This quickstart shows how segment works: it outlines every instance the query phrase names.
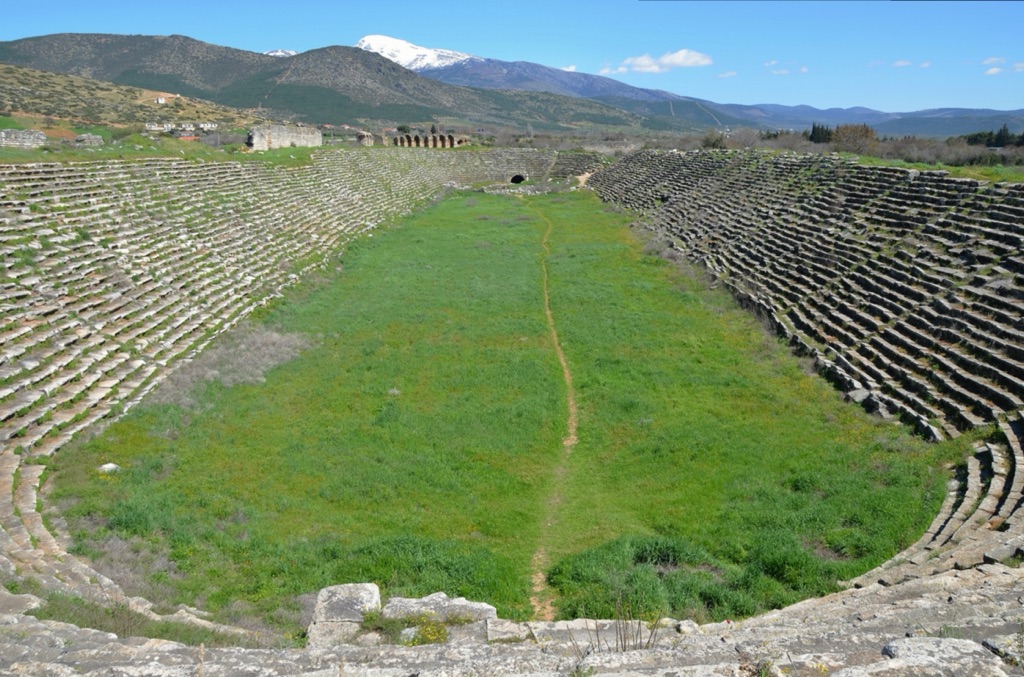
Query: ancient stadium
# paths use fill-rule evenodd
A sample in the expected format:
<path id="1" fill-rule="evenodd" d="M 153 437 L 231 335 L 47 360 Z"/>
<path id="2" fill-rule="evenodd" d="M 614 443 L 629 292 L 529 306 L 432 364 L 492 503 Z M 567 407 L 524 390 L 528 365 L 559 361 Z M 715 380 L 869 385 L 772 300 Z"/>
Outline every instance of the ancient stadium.
<path id="1" fill-rule="evenodd" d="M 1018 675 L 1024 653 L 1024 347 L 1024 186 L 954 178 L 939 172 L 868 166 L 837 156 L 751 151 L 639 151 L 613 161 L 595 154 L 518 149 L 464 150 L 395 147 L 316 152 L 307 166 L 158 159 L 0 165 L 0 241 L 4 262 L 0 319 L 0 575 L 0 673 L 24 675 L 362 675 L 380 677 L 416 675 Z M 498 191 L 526 210 L 530 188 L 541 184 L 571 193 L 593 193 L 607 212 L 626 213 L 652 253 L 696 271 L 735 300 L 848 403 L 841 405 L 892 429 L 899 423 L 927 441 L 970 440 L 942 479 L 937 514 L 918 540 L 874 568 L 842 582 L 839 590 L 745 618 L 649 618 L 621 606 L 603 619 L 553 620 L 542 599 L 531 618 L 502 619 L 491 604 L 439 595 L 385 600 L 368 580 L 335 581 L 319 593 L 303 646 L 271 646 L 258 632 L 213 619 L 205 609 L 136 596 L 77 547 L 49 492 L 50 466 L 82 439 L 137 413 L 170 379 L 243 325 L 314 279 L 349 274 L 349 249 L 392 247 L 391 227 L 447 195 L 466 204 Z M 238 646 L 194 645 L 75 625 L 32 615 L 45 596 L 70 596 L 114 613 L 129 611 L 152 622 L 174 622 L 238 639 Z M 564 368 L 570 397 L 550 431 L 554 460 L 587 435 L 588 419 L 575 420 L 569 365 L 559 345 L 574 338 L 560 323 L 555 292 L 537 339 L 559 348 L 548 368 L 560 379 Z M 388 619 L 416 618 L 397 643 L 382 642 Z M 817 543 L 825 560 L 857 549 L 837 531 L 835 552 Z M 659 560 L 645 570 L 667 578 L 683 563 Z M 821 497 L 807 479 L 794 476 L 793 491 Z M 94 469 L 91 482 L 116 481 L 120 471 Z M 541 575 L 555 563 L 538 547 Z M 714 578 L 718 565 L 694 566 Z M 552 597 L 540 581 L 532 592 Z M 759 430 L 736 432 L 756 441 Z M 398 388 L 380 397 L 406 397 Z"/>

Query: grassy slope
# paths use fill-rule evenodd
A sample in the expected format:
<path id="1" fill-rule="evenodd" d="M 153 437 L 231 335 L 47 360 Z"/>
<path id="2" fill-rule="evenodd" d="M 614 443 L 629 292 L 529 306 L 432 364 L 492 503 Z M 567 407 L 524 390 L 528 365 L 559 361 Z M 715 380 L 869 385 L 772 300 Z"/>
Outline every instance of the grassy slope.
<path id="1" fill-rule="evenodd" d="M 723 615 L 826 590 L 833 580 L 876 563 L 916 537 L 939 507 L 944 477 L 934 469 L 940 457 L 961 454 L 953 445 L 928 447 L 844 404 L 823 382 L 802 373 L 796 361 L 728 298 L 646 256 L 625 221 L 587 193 L 522 199 L 462 194 L 350 248 L 343 275 L 273 310 L 265 320 L 281 330 L 306 334 L 314 347 L 270 373 L 262 386 L 208 387 L 199 410 L 141 406 L 98 438 L 57 458 L 57 497 L 79 497 L 67 513 L 84 538 L 88 522 L 101 527 L 81 547 L 88 554 L 113 533 L 144 553 L 169 550 L 176 566 L 150 575 L 180 600 L 231 613 L 256 612 L 285 627 L 298 620 L 292 597 L 335 582 L 375 580 L 390 594 L 425 594 L 440 589 L 497 604 L 502 615 L 529 615 L 529 559 L 540 543 L 563 562 L 552 577 L 563 593 L 563 612 L 601 611 L 629 580 L 673 587 L 656 593 L 674 614 Z M 562 482 L 553 482 L 565 427 L 565 387 L 544 322 L 540 268 L 542 224 L 534 207 L 555 222 L 549 266 L 552 310 L 575 379 L 580 406 L 580 439 Z M 696 585 L 678 561 L 667 562 L 680 576 L 656 576 L 650 563 L 608 540 L 632 534 L 663 536 L 674 551 L 693 550 L 703 576 L 733 600 L 723 607 L 686 592 Z M 130 469 L 118 478 L 102 480 L 93 469 L 110 460 Z M 553 491 L 563 494 L 551 525 L 539 525 Z"/>
<path id="2" fill-rule="evenodd" d="M 196 98 L 171 98 L 167 104 L 157 104 L 156 99 L 168 90 L 159 87 L 143 89 L 69 75 L 4 64 L 0 64 L 0 110 L 108 125 L 142 124 L 146 122 L 186 122 L 217 121 L 223 129 L 248 126 L 258 119 L 254 115 Z M 202 91 L 194 94 L 202 97 Z"/>

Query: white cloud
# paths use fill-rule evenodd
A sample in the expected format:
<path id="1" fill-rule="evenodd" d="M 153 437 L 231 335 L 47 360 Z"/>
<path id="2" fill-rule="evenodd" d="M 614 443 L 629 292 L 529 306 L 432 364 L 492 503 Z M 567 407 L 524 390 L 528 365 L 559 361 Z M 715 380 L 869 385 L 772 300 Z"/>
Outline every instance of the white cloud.
<path id="1" fill-rule="evenodd" d="M 904 59 L 905 60 L 898 60 L 891 65 L 898 68 L 905 67 L 912 65 L 912 62 Z"/>
<path id="2" fill-rule="evenodd" d="M 687 49 L 682 49 L 675 52 L 666 54 L 659 58 L 659 62 L 669 67 L 697 67 L 711 65 L 712 61 L 711 57 L 702 53 Z"/>
<path id="3" fill-rule="evenodd" d="M 770 72 L 774 75 L 788 75 L 790 70 L 786 69 L 776 69 L 778 70 L 773 70 Z"/>
<path id="4" fill-rule="evenodd" d="M 809 68 L 805 66 L 802 66 L 799 70 L 800 73 L 805 74 L 809 72 Z"/>
<path id="5" fill-rule="evenodd" d="M 568 72 L 575 72 L 577 68 L 575 64 L 572 64 L 572 65 L 561 67 L 561 70 Z"/>
<path id="6" fill-rule="evenodd" d="M 658 73 L 668 69 L 661 65 L 654 59 L 648 55 L 634 57 L 629 57 L 624 60 L 622 65 L 628 69 L 635 72 L 650 73 Z"/>
<path id="7" fill-rule="evenodd" d="M 622 73 L 630 71 L 644 73 L 662 73 L 674 68 L 707 66 L 713 63 L 711 57 L 702 53 L 687 49 L 681 49 L 675 52 L 666 53 L 659 57 L 655 58 L 647 54 L 625 58 L 619 66 L 614 68 L 607 67 L 598 72 L 603 75 Z"/>
<path id="8" fill-rule="evenodd" d="M 924 61 L 918 66 L 921 68 L 928 68 L 932 65 L 930 61 Z"/>
<path id="9" fill-rule="evenodd" d="M 885 62 L 880 60 L 875 60 L 868 63 L 868 67 L 871 68 L 877 67 L 881 66 L 885 64 Z"/>
<path id="10" fill-rule="evenodd" d="M 986 65 L 1001 64 L 1005 63 L 1005 58 L 999 57 L 990 57 L 981 62 L 983 63 L 981 64 Z"/>
<path id="11" fill-rule="evenodd" d="M 998 74 L 1003 71 L 1002 70 L 1002 69 L 997 67 L 994 67 L 990 68 L 985 71 L 985 75 L 994 75 Z"/>
<path id="12" fill-rule="evenodd" d="M 1024 62 L 1015 62 L 1014 65 L 1014 70 L 1017 72 L 1024 72 Z"/>
<path id="13" fill-rule="evenodd" d="M 762 64 L 766 67 L 770 67 L 774 66 L 778 64 L 778 60 L 770 60 Z"/>
<path id="14" fill-rule="evenodd" d="M 718 78 L 729 78 L 738 76 L 736 71 L 727 71 L 717 75 Z"/>

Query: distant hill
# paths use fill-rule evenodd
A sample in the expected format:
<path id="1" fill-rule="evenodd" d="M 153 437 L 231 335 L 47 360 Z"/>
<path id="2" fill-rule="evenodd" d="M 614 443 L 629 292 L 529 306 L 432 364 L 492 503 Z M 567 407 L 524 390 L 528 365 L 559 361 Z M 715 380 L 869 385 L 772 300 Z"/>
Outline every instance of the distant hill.
<path id="1" fill-rule="evenodd" d="M 927 110 L 904 114 L 891 114 L 886 121 L 874 125 L 877 132 L 884 135 L 895 136 L 917 135 L 922 136 L 959 136 L 981 131 L 998 131 L 1005 123 L 1011 132 L 1019 134 L 1024 132 L 1024 109 L 1005 111 L 978 109 L 947 108 Z"/>
<path id="2" fill-rule="evenodd" d="M 730 104 L 713 104 L 708 102 L 710 106 L 746 122 L 765 127 L 789 129 L 808 129 L 813 122 L 833 126 L 843 124 L 866 124 L 872 126 L 879 135 L 898 136 L 912 135 L 941 137 L 963 135 L 978 131 L 997 130 L 1005 123 L 1014 134 L 1024 132 L 1024 109 L 1005 111 L 984 109 L 948 108 L 899 113 L 888 113 L 861 107 L 821 109 L 805 106 L 787 106 L 771 104 L 746 105 Z"/>
<path id="3" fill-rule="evenodd" d="M 154 36 L 90 34 L 57 34 L 0 43 L 0 62 L 206 99 L 233 107 L 260 109 L 311 123 L 340 123 L 361 120 L 419 122 L 445 118 L 475 124 L 532 125 L 539 130 L 568 128 L 582 124 L 637 126 L 641 121 L 637 115 L 595 101 L 581 100 L 544 93 L 499 92 L 459 87 L 426 79 L 374 53 L 352 47 L 333 46 L 308 51 L 292 56 L 273 56 L 209 44 L 183 36 Z"/>
<path id="4" fill-rule="evenodd" d="M 74 120 L 87 123 L 112 124 L 156 122 L 217 122 L 227 128 L 248 126 L 256 120 L 256 116 L 234 108 L 198 99 L 168 96 L 164 92 L 121 85 L 75 76 L 42 71 L 30 68 L 0 64 L 0 111 Z"/>

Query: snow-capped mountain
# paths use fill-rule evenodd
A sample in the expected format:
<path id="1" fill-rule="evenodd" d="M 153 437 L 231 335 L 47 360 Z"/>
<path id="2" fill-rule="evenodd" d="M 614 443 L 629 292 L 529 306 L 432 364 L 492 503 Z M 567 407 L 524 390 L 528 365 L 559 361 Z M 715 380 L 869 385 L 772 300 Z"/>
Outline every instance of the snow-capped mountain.
<path id="1" fill-rule="evenodd" d="M 293 50 L 281 49 L 275 49 L 268 51 L 264 52 L 265 55 L 279 57 L 289 57 L 294 56 L 299 53 Z"/>
<path id="2" fill-rule="evenodd" d="M 484 60 L 479 57 L 464 53 L 445 49 L 433 49 L 419 46 L 403 40 L 382 35 L 368 35 L 358 41 L 355 47 L 376 53 L 410 70 L 417 71 L 444 67 L 458 63 L 474 60 Z"/>
<path id="3" fill-rule="evenodd" d="M 420 47 L 404 40 L 381 35 L 368 35 L 358 41 L 355 47 L 373 52 L 423 76 L 449 84 L 489 89 L 541 91 L 581 98 L 615 97 L 643 101 L 665 101 L 682 99 L 677 95 L 662 91 L 637 88 L 607 77 L 567 71 L 524 61 L 510 62 L 481 57 L 451 50 Z"/>

